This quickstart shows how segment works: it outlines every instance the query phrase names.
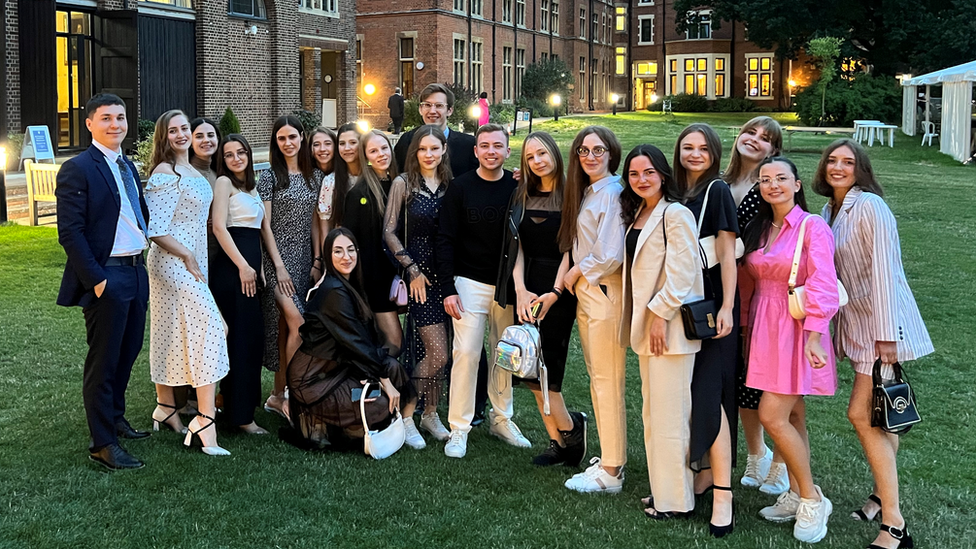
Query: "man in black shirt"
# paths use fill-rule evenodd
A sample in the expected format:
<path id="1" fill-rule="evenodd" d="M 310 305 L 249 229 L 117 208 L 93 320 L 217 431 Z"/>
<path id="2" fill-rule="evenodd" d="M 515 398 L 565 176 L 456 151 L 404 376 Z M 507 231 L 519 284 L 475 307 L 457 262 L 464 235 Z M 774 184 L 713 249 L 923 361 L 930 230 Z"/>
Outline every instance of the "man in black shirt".
<path id="1" fill-rule="evenodd" d="M 438 278 L 447 282 L 444 304 L 445 310 L 454 320 L 453 363 L 451 374 L 449 404 L 449 418 L 451 437 L 445 447 L 447 457 L 461 458 L 465 455 L 467 438 L 475 412 L 475 398 L 479 359 L 484 349 L 485 325 L 489 327 L 489 344 L 492 351 L 504 329 L 513 323 L 513 307 L 501 308 L 494 299 L 504 228 L 510 198 L 516 186 L 512 173 L 502 168 L 510 153 L 507 134 L 501 126 L 487 123 L 477 131 L 475 152 L 480 168 L 453 179 L 442 202 L 436 247 Z M 511 419 L 513 415 L 511 375 L 494 371 L 489 378 L 488 394 L 493 408 L 490 419 L 492 434 L 517 447 L 530 447 L 531 443 L 524 437 Z"/>

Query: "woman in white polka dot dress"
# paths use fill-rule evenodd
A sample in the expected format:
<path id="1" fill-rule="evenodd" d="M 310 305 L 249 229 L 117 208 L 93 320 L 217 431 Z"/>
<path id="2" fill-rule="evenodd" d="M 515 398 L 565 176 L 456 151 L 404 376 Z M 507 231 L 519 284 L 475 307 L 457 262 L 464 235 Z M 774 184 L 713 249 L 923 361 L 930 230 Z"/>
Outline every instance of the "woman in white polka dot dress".
<path id="1" fill-rule="evenodd" d="M 182 111 L 172 110 L 161 115 L 156 124 L 151 162 L 152 174 L 144 191 L 150 212 L 149 235 L 152 242 L 147 260 L 150 290 L 150 372 L 157 391 L 157 406 L 153 413 L 154 429 L 165 426 L 179 432 L 188 431 L 184 444 L 200 443 L 204 452 L 210 455 L 230 455 L 218 446 L 214 424 L 216 383 L 229 372 L 225 325 L 207 283 L 208 258 L 206 225 L 213 193 L 208 181 L 189 163 L 188 153 L 191 143 L 189 123 Z M 199 413 L 184 430 L 174 405 L 173 386 L 189 385 L 197 389 Z"/>

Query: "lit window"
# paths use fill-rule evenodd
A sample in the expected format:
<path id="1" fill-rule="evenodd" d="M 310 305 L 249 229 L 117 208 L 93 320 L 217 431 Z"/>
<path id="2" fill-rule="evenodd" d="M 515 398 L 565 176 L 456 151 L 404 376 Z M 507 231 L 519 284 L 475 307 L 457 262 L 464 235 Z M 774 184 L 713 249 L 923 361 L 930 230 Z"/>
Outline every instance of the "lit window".
<path id="1" fill-rule="evenodd" d="M 615 73 L 618 75 L 624 75 L 626 72 L 626 47 L 616 47 L 615 50 L 616 56 L 615 54 L 616 68 Z"/>
<path id="2" fill-rule="evenodd" d="M 638 62 L 637 65 L 637 76 L 655 76 L 657 73 L 657 62 Z"/>
<path id="3" fill-rule="evenodd" d="M 754 98 L 772 98 L 773 60 L 771 56 L 759 56 L 746 58 L 746 69 L 747 97 Z"/>
<path id="4" fill-rule="evenodd" d="M 626 7 L 615 7 L 616 28 L 615 26 L 617 32 L 626 32 Z"/>

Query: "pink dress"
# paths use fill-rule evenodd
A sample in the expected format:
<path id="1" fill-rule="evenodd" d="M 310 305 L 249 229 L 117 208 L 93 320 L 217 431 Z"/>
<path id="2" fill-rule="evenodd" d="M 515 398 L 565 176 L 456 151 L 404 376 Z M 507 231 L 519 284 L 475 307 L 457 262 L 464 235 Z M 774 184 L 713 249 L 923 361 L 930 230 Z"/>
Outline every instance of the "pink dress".
<path id="1" fill-rule="evenodd" d="M 837 386 L 836 361 L 829 332 L 829 322 L 838 310 L 837 278 L 834 263 L 834 239 L 830 228 L 822 218 L 806 213 L 797 206 L 786 216 L 782 229 L 767 253 L 764 247 L 747 255 L 739 283 L 743 326 L 752 326 L 746 383 L 748 387 L 785 395 L 834 395 Z M 804 243 L 798 270 L 796 285 L 805 287 L 807 317 L 801 321 L 793 319 L 789 313 L 788 282 L 800 225 L 807 216 L 811 218 L 806 224 Z M 814 369 L 803 354 L 807 333 L 812 331 L 822 334 L 821 343 L 828 355 L 827 364 L 819 369 Z"/>
<path id="2" fill-rule="evenodd" d="M 481 108 L 481 112 L 479 120 L 479 125 L 484 125 L 489 123 L 490 119 L 489 102 L 484 98 L 479 98 L 479 104 Z"/>

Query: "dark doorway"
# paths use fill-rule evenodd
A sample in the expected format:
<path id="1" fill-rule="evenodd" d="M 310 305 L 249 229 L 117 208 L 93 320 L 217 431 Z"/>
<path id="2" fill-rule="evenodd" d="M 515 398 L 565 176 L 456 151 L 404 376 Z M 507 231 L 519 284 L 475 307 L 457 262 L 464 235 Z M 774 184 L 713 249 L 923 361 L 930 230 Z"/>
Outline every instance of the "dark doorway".
<path id="1" fill-rule="evenodd" d="M 93 14 L 84 12 L 59 10 L 56 14 L 56 50 L 58 117 L 58 126 L 52 129 L 52 137 L 57 143 L 59 149 L 77 149 L 87 147 L 90 143 L 90 135 L 87 131 L 84 121 L 86 115 L 83 109 L 93 93 L 94 80 L 93 75 Z"/>
<path id="2" fill-rule="evenodd" d="M 196 88 L 196 52 L 195 21 L 146 16 L 138 17 L 139 43 L 141 118 L 155 121 L 162 113 L 172 109 L 180 109 L 191 118 L 205 113 L 197 113 Z"/>

